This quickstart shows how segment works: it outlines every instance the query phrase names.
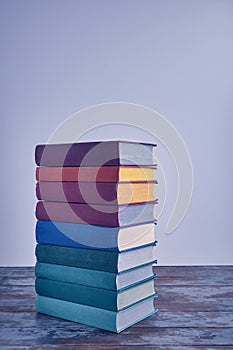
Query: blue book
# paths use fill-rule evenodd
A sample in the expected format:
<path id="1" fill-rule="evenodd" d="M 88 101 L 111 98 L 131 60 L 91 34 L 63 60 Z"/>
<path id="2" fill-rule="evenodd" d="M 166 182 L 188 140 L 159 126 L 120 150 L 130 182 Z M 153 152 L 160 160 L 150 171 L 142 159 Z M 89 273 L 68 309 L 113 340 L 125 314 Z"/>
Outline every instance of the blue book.
<path id="1" fill-rule="evenodd" d="M 66 301 L 38 295 L 36 299 L 36 311 L 41 313 L 60 318 L 96 327 L 117 333 L 119 333 L 134 324 L 152 315 L 158 310 L 154 308 L 154 297 L 150 297 L 123 310 L 119 311 L 112 311 L 86 305 Z"/>
<path id="2" fill-rule="evenodd" d="M 64 282 L 77 284 L 116 291 L 120 290 L 131 285 L 143 280 L 150 278 L 154 276 L 152 267 L 151 263 L 125 272 L 119 273 L 114 273 L 103 271 L 69 266 L 53 264 L 47 263 L 37 262 L 35 268 L 35 273 L 36 277 L 41 278 Z"/>
<path id="3" fill-rule="evenodd" d="M 136 248 L 140 246 L 146 246 L 155 243 L 155 223 L 150 223 L 122 228 L 117 227 L 97 226 L 91 225 L 60 222 L 45 221 L 39 220 L 36 225 L 36 237 L 37 243 L 42 244 L 82 248 L 105 250 L 118 252 Z"/>
<path id="4" fill-rule="evenodd" d="M 119 311 L 128 307 L 138 302 L 156 294 L 154 286 L 154 277 L 152 277 L 134 284 L 118 291 L 114 291 L 95 287 L 63 282 L 41 278 L 37 278 L 35 284 L 36 292 L 40 295 L 87 305 L 114 311 Z"/>

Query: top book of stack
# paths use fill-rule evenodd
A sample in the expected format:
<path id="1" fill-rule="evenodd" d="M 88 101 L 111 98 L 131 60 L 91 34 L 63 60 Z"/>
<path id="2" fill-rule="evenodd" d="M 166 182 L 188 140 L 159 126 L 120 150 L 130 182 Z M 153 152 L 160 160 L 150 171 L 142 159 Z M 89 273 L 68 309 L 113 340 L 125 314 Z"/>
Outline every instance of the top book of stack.
<path id="1" fill-rule="evenodd" d="M 155 156 L 154 152 L 156 144 L 143 143 L 124 141 L 104 141 L 102 142 L 85 142 L 69 144 L 55 144 L 37 145 L 35 153 L 35 158 L 37 166 L 58 167 L 70 167 L 111 166 L 155 166 Z"/>

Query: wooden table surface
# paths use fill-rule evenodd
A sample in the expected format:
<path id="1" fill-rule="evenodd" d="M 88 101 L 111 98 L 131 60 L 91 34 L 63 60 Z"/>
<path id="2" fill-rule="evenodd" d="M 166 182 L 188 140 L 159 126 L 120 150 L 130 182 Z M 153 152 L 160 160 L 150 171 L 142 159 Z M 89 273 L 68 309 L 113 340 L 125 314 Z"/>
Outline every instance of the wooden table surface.
<path id="1" fill-rule="evenodd" d="M 106 331 L 36 313 L 34 307 L 35 294 L 34 287 L 34 269 L 30 267 L 0 268 L 0 349 L 31 349 L 37 350 L 48 349 L 121 349 L 133 349 L 184 350 L 200 350 L 233 349 L 233 266 L 200 266 L 198 267 L 156 267 L 155 271 L 160 276 L 155 283 L 159 294 L 156 304 L 159 309 L 159 313 L 137 324 L 117 335 Z"/>

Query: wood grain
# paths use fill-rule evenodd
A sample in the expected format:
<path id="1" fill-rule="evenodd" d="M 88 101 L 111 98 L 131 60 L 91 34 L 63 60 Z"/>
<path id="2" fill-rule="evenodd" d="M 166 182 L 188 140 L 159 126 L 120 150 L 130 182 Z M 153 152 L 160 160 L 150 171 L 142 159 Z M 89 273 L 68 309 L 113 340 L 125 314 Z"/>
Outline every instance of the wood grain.
<path id="1" fill-rule="evenodd" d="M 5 350 L 32 349 L 36 350 L 51 349 L 114 349 L 135 349 L 180 350 L 213 350 L 222 349 L 228 350 L 233 349 L 233 266 L 210 266 L 182 267 L 154 267 L 159 277 L 155 284 L 160 297 L 154 302 L 159 309 L 159 313 L 141 322 L 118 335 L 102 330 L 36 313 L 34 307 L 35 294 L 34 287 L 34 268 L 28 267 L 0 268 L 0 347 Z"/>

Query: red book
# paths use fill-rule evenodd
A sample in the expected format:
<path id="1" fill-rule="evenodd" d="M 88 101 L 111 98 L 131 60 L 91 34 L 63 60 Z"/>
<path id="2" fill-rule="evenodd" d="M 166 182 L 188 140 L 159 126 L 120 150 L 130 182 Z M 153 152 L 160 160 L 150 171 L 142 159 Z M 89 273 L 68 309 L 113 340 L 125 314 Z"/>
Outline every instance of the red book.
<path id="1" fill-rule="evenodd" d="M 75 181 L 84 182 L 115 182 L 113 183 L 122 182 L 150 182 L 155 181 L 155 173 L 156 167 L 154 166 L 149 167 L 129 166 L 103 166 L 99 167 L 36 167 L 36 177 L 37 181 L 63 181 L 63 182 L 67 181 L 71 182 Z"/>

